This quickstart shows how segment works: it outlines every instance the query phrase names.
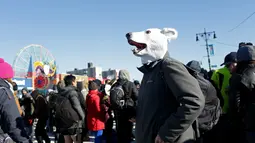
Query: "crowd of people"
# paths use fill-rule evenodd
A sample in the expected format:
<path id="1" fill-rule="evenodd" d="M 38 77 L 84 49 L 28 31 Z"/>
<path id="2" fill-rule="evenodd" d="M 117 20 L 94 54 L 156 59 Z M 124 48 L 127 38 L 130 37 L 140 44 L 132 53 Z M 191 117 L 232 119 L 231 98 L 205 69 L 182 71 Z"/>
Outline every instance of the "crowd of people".
<path id="1" fill-rule="evenodd" d="M 1 58 L 0 65 L 1 70 L 0 79 L 0 92 L 3 104 L 1 110 L 1 127 L 3 131 L 0 134 L 4 135 L 3 140 L 7 141 L 7 139 L 17 142 L 33 142 L 35 136 L 38 143 L 43 143 L 43 141 L 47 143 L 51 142 L 49 135 L 55 135 L 55 142 L 62 143 L 70 143 L 74 142 L 79 143 L 85 141 L 91 141 L 97 143 L 105 142 L 108 143 L 117 142 L 128 143 L 134 140 L 133 129 L 133 122 L 129 120 L 135 117 L 135 104 L 130 108 L 121 108 L 124 110 L 119 110 L 120 108 L 111 109 L 110 98 L 111 89 L 118 86 L 122 86 L 125 95 L 129 96 L 132 101 L 136 102 L 138 94 L 139 81 L 131 82 L 128 71 L 124 70 L 119 70 L 119 79 L 106 80 L 104 84 L 98 79 L 89 82 L 87 86 L 84 81 L 77 84 L 76 77 L 72 75 L 67 75 L 64 80 L 59 82 L 53 89 L 49 89 L 47 93 L 36 89 L 31 92 L 30 93 L 26 87 L 21 90 L 22 98 L 19 99 L 17 95 L 18 91 L 18 87 L 16 83 L 11 80 L 13 77 L 13 71 L 11 66 L 2 59 Z M 116 129 L 113 131 L 113 122 L 116 121 Z M 34 131 L 34 125 L 36 126 Z"/>
<path id="2" fill-rule="evenodd" d="M 0 61 L 0 142 L 15 142 L 20 143 L 33 142 L 35 136 L 38 143 L 50 143 L 49 133 L 55 135 L 55 141 L 59 143 L 79 143 L 85 141 L 91 141 L 96 143 L 100 143 L 104 142 L 109 143 L 129 143 L 135 140 L 139 143 L 164 143 L 164 140 L 180 143 L 196 142 L 203 143 L 255 143 L 255 89 L 254 85 L 255 81 L 255 47 L 250 43 L 240 43 L 237 52 L 231 52 L 225 56 L 222 66 L 224 67 L 216 70 L 207 71 L 201 67 L 198 61 L 193 60 L 186 64 L 185 74 L 191 74 L 187 76 L 177 77 L 178 70 L 182 70 L 179 65 L 172 64 L 172 70 L 166 74 L 164 63 L 169 62 L 165 59 L 162 60 L 162 65 L 159 66 L 157 72 L 147 76 L 145 75 L 141 84 L 137 81 L 130 81 L 129 73 L 125 70 L 120 70 L 118 79 L 106 80 L 104 84 L 98 79 L 89 82 L 87 87 L 85 83 L 77 84 L 75 76 L 69 74 L 45 95 L 45 92 L 35 89 L 30 93 L 26 88 L 22 89 L 22 99 L 17 98 L 17 84 L 13 82 L 14 72 L 11 66 L 1 58 Z M 152 72 L 144 69 L 151 65 L 144 65 L 145 67 L 138 69 L 144 73 Z M 135 121 L 138 126 L 136 130 L 136 135 L 133 134 L 133 128 Z M 194 141 L 190 134 L 193 129 L 196 137 Z M 113 130 L 113 122 L 116 121 L 116 130 Z M 189 94 L 189 96 L 180 96 L 175 94 Z M 172 88 L 165 88 L 164 85 L 172 85 Z M 167 122 L 171 118 L 177 122 Z M 190 116 L 197 115 L 195 120 Z M 156 96 L 157 100 L 149 100 Z M 37 125 L 34 132 L 33 125 Z M 171 132 L 177 133 L 170 136 Z M 182 101 L 179 105 L 179 97 Z M 178 112 L 182 114 L 174 114 Z M 164 134 L 167 134 L 164 139 Z"/>

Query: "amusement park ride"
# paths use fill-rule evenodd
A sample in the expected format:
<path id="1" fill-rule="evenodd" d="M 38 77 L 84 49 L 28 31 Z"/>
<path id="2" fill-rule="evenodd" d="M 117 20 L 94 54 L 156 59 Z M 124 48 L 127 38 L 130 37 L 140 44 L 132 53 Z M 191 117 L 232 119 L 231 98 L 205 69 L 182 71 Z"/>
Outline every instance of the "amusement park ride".
<path id="1" fill-rule="evenodd" d="M 45 48 L 42 46 L 33 44 L 28 46 L 21 49 L 17 54 L 15 59 L 13 63 L 13 67 L 15 72 L 15 76 L 13 80 L 15 82 L 18 84 L 20 90 L 25 87 L 29 89 L 30 90 L 36 89 L 45 91 L 50 88 L 52 88 L 55 83 L 56 85 L 57 79 L 57 75 L 56 73 L 57 69 L 55 59 L 51 53 Z"/>
<path id="2" fill-rule="evenodd" d="M 51 89 L 56 85 L 59 80 L 63 80 L 63 78 L 68 74 L 57 74 L 57 68 L 55 59 L 51 53 L 47 49 L 40 45 L 32 44 L 21 49 L 17 54 L 14 61 L 12 66 L 13 66 L 15 73 L 15 77 L 14 75 L 13 81 L 17 83 L 19 92 L 21 89 L 26 88 L 31 91 L 35 89 L 37 89 L 42 92 L 45 93 L 50 89 Z M 88 83 L 89 80 L 94 80 L 95 78 L 79 75 L 73 75 L 76 76 L 76 81 L 79 82 L 84 82 L 84 86 L 86 87 Z M 102 82 L 104 81 L 103 79 Z"/>

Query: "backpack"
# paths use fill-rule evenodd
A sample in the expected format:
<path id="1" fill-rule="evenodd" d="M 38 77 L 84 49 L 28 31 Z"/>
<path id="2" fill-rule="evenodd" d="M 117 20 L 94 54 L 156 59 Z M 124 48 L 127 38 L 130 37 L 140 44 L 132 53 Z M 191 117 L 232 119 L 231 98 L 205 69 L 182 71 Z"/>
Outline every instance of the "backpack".
<path id="1" fill-rule="evenodd" d="M 113 110 L 120 110 L 126 108 L 130 108 L 134 107 L 134 101 L 130 98 L 132 93 L 131 90 L 132 90 L 132 86 L 130 85 L 129 91 L 127 96 L 123 89 L 122 85 L 119 85 L 119 84 L 115 86 L 110 90 L 110 103 Z"/>
<path id="2" fill-rule="evenodd" d="M 185 65 L 184 65 L 185 67 L 192 76 L 197 79 L 198 82 L 201 90 L 205 98 L 205 104 L 204 108 L 202 112 L 199 116 L 197 120 L 198 121 L 198 125 L 199 131 L 204 132 L 206 132 L 210 130 L 218 123 L 220 116 L 222 112 L 219 98 L 217 97 L 217 93 L 215 89 L 211 83 L 203 77 L 196 72 Z M 161 64 L 161 70 L 162 78 L 165 79 L 164 76 L 164 74 L 162 70 L 162 65 L 164 61 L 162 61 Z M 209 90 L 215 90 L 215 94 L 209 92 L 212 92 Z"/>
<path id="3" fill-rule="evenodd" d="M 217 95 L 217 92 L 215 88 L 210 82 L 200 75 L 196 73 L 187 67 L 186 67 L 191 75 L 196 78 L 198 82 L 202 92 L 205 98 L 205 104 L 204 108 L 198 118 L 198 120 L 199 130 L 202 132 L 206 132 L 210 130 L 218 123 L 220 116 L 222 112 L 220 104 L 220 101 Z"/>
<path id="4" fill-rule="evenodd" d="M 125 104 L 124 95 L 125 97 L 124 89 L 123 91 L 122 85 L 116 85 L 118 86 L 114 86 L 110 91 L 110 101 L 112 109 L 114 109 L 114 110 L 123 108 Z"/>
<path id="5" fill-rule="evenodd" d="M 48 103 L 50 109 L 52 110 L 56 110 L 57 104 L 57 102 L 58 94 L 54 92 L 50 92 L 49 94 L 49 98 Z"/>
<path id="6" fill-rule="evenodd" d="M 70 100 L 66 97 L 59 95 L 56 100 L 56 104 L 59 106 L 56 106 L 55 121 L 56 119 L 56 127 L 60 129 L 67 129 L 71 127 L 76 123 L 78 123 L 79 119 L 79 115 L 78 114 L 74 109 L 71 104 Z M 68 93 L 73 92 L 75 91 L 71 91 Z"/>

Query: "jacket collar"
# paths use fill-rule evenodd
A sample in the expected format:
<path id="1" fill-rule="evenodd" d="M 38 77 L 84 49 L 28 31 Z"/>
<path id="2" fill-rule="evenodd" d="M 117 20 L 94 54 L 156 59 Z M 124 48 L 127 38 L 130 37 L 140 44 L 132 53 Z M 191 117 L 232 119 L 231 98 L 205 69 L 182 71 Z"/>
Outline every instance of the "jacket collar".
<path id="1" fill-rule="evenodd" d="M 89 90 L 89 94 L 98 94 L 100 92 L 97 90 Z"/>
<path id="2" fill-rule="evenodd" d="M 78 91 L 78 90 L 75 86 L 71 85 L 67 85 L 69 86 L 66 86 L 66 89 L 70 90 L 74 90 Z"/>
<path id="3" fill-rule="evenodd" d="M 117 82 L 118 83 L 121 85 L 122 85 L 127 82 L 128 82 L 128 80 L 120 79 L 118 79 Z"/>
<path id="4" fill-rule="evenodd" d="M 247 69 L 251 68 L 255 68 L 255 64 L 241 64 L 237 65 L 236 69 L 236 73 L 239 73 L 240 74 Z"/>
<path id="5" fill-rule="evenodd" d="M 159 62 L 160 63 L 165 59 L 169 58 L 170 57 L 168 51 L 163 58 L 164 59 L 160 59 L 146 64 L 143 64 L 143 66 L 139 67 L 138 70 L 143 73 L 147 73 L 152 71 L 156 66 L 156 64 L 157 66 Z"/>
<path id="6" fill-rule="evenodd" d="M 0 80 L 0 86 L 10 89 L 11 88 L 9 83 L 3 79 L 1 77 Z"/>

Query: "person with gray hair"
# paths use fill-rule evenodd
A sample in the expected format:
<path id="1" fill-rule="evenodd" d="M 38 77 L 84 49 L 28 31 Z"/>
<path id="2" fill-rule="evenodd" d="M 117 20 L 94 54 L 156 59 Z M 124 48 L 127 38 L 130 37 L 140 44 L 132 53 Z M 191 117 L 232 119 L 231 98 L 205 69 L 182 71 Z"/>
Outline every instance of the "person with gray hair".
<path id="1" fill-rule="evenodd" d="M 235 132 L 232 137 L 236 137 L 232 139 L 236 141 L 242 142 L 246 139 L 249 143 L 254 143 L 255 141 L 255 95 L 255 89 L 254 85 L 255 81 L 255 47 L 251 45 L 246 45 L 238 49 L 237 56 L 237 64 L 236 71 L 233 75 L 230 80 L 229 95 L 229 113 L 230 117 L 233 127 L 233 129 Z M 240 136 L 240 135 L 245 133 L 246 137 Z M 243 127 L 242 125 L 244 125 L 244 129 Z M 229 140 L 229 142 L 233 142 L 231 141 Z"/>
<path id="2" fill-rule="evenodd" d="M 118 142 L 123 143 L 131 143 L 133 134 L 132 136 L 133 123 L 129 120 L 134 118 L 136 114 L 136 108 L 135 108 L 138 95 L 138 91 L 134 83 L 130 81 L 130 76 L 128 71 L 126 70 L 120 70 L 119 73 L 119 77 L 117 81 L 111 88 L 111 90 L 115 88 L 113 87 L 121 86 L 124 92 L 124 98 L 126 99 L 125 103 L 130 102 L 126 100 L 131 100 L 134 105 L 134 107 L 131 107 L 119 109 L 115 109 L 114 113 L 115 113 L 117 125 L 117 138 Z M 111 93 L 110 96 L 112 96 Z"/>
<path id="3" fill-rule="evenodd" d="M 128 80 L 129 81 L 130 80 L 130 76 L 128 71 L 126 70 L 120 70 L 119 73 L 119 79 L 124 80 Z"/>

